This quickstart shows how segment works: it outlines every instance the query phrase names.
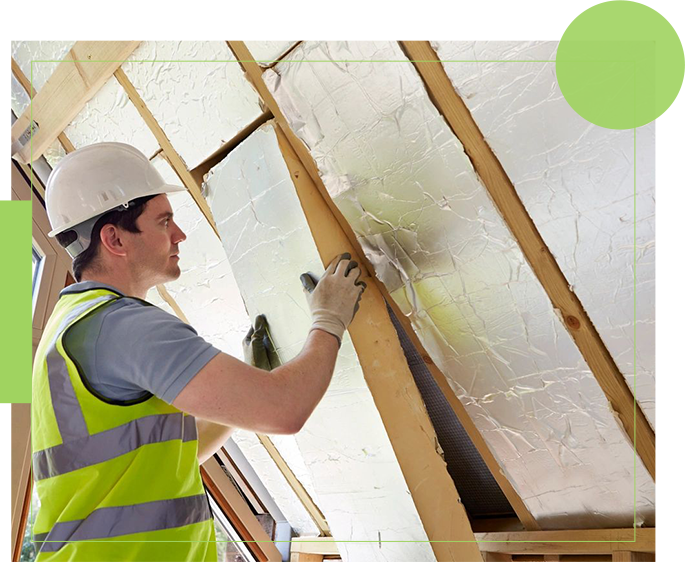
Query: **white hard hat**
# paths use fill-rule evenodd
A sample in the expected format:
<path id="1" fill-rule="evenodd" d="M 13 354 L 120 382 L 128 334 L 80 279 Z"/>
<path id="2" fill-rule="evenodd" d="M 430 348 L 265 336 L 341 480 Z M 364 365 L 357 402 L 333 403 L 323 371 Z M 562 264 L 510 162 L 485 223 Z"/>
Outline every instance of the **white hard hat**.
<path id="1" fill-rule="evenodd" d="M 184 187 L 167 184 L 159 172 L 142 152 L 130 145 L 113 142 L 104 142 L 83 147 L 67 155 L 56 165 L 48 179 L 46 190 L 46 207 L 49 220 L 53 229 L 49 234 L 50 238 L 120 206 L 126 208 L 129 202 L 137 198 L 166 193 L 185 191 Z"/>

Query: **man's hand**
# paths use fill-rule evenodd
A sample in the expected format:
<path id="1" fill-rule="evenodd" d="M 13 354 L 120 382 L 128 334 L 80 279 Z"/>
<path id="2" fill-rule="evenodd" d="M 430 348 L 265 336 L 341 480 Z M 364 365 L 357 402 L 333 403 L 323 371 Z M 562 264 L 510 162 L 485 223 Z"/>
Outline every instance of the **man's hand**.
<path id="1" fill-rule="evenodd" d="M 333 260 L 317 284 L 312 276 L 307 273 L 301 275 L 301 279 L 311 312 L 313 322 L 311 329 L 319 329 L 336 336 L 340 344 L 344 332 L 351 322 L 358 309 L 362 294 L 366 287 L 365 283 L 359 280 L 361 272 L 356 261 L 352 261 L 349 253 L 344 253 Z"/>
<path id="2" fill-rule="evenodd" d="M 243 350 L 245 362 L 253 366 L 263 370 L 270 371 L 281 365 L 268 331 L 268 324 L 264 315 L 260 315 L 256 317 L 254 327 L 251 327 L 243 341 Z"/>

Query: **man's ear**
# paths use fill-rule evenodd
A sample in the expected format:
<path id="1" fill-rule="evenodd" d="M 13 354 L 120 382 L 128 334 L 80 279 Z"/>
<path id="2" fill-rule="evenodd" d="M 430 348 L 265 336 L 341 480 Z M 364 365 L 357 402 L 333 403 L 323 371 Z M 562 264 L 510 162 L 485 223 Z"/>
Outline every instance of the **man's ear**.
<path id="1" fill-rule="evenodd" d="M 104 249 L 115 256 L 126 256 L 126 248 L 124 242 L 121 237 L 119 228 L 111 224 L 105 224 L 100 231 L 100 240 Z"/>

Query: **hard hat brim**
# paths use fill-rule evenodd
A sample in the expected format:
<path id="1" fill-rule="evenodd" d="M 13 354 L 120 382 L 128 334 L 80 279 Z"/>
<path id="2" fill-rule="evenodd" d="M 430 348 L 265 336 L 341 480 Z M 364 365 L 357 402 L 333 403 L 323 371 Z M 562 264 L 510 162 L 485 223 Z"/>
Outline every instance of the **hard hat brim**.
<path id="1" fill-rule="evenodd" d="M 154 189 L 149 192 L 138 196 L 137 198 L 163 194 L 187 191 L 185 187 L 171 184 L 165 184 L 155 189 Z M 86 217 L 80 217 L 56 229 L 54 229 L 48 233 L 48 237 L 54 237 L 60 233 L 71 229 L 77 225 L 90 219 L 91 215 Z M 99 216 L 103 215 L 121 205 L 121 202 L 116 202 L 109 208 L 104 210 Z"/>

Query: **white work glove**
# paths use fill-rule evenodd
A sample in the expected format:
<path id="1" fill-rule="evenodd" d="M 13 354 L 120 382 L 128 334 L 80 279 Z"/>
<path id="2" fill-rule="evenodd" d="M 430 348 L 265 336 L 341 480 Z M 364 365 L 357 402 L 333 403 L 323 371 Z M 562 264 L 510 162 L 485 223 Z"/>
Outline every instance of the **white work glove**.
<path id="1" fill-rule="evenodd" d="M 337 257 L 331 262 L 318 283 L 310 274 L 306 273 L 300 276 L 309 305 L 313 322 L 310 330 L 319 329 L 336 336 L 340 345 L 343 334 L 351 322 L 359 306 L 362 294 L 366 287 L 365 283 L 359 280 L 361 272 L 356 261 L 352 261 L 349 252 Z"/>

